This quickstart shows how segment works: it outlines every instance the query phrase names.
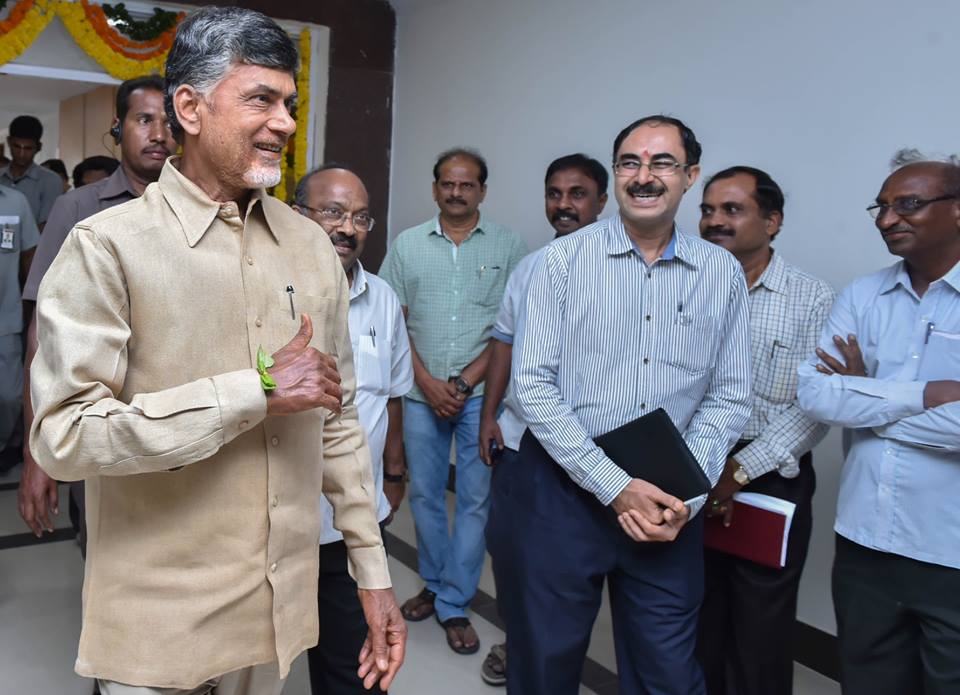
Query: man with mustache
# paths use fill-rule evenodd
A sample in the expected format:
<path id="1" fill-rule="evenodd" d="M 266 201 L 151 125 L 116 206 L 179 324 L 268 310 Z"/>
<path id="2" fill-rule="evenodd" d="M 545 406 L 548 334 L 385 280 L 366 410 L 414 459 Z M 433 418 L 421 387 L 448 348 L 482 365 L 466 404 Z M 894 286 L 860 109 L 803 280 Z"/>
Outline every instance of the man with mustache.
<path id="1" fill-rule="evenodd" d="M 78 187 L 59 197 L 54 205 L 37 249 L 24 290 L 24 301 L 29 302 L 28 313 L 32 315 L 40 284 L 70 231 L 79 222 L 101 211 L 140 197 L 149 184 L 157 180 L 166 160 L 177 148 L 168 124 L 163 104 L 164 85 L 162 77 L 152 75 L 127 80 L 119 86 L 116 96 L 116 115 L 110 131 L 120 148 L 121 164 L 106 178 L 87 186 Z M 24 463 L 18 494 L 20 516 L 39 538 L 45 530 L 53 532 L 51 515 L 59 512 L 58 484 L 37 465 L 26 442 L 23 448 Z M 86 534 L 83 481 L 70 483 L 71 517 L 77 530 L 81 552 L 85 552 Z M 30 370 L 36 351 L 36 324 L 34 319 L 28 328 L 25 367 L 25 428 L 28 432 L 34 417 L 30 402 Z"/>
<path id="2" fill-rule="evenodd" d="M 347 276 L 350 292 L 348 321 L 356 368 L 356 408 L 370 448 L 378 521 L 385 526 L 400 505 L 404 492 L 404 458 L 401 397 L 412 388 L 413 378 L 408 339 L 400 304 L 393 290 L 384 281 L 364 268 L 359 259 L 374 223 L 369 210 L 369 195 L 359 176 L 339 165 L 328 163 L 303 176 L 296 188 L 293 208 L 318 223 L 329 236 Z M 342 695 L 367 693 L 357 673 L 356 658 L 368 631 L 355 582 L 348 572 L 347 551 L 342 534 L 333 527 L 333 509 L 325 497 L 320 498 L 323 521 L 321 534 L 319 596 L 320 633 L 318 646 L 307 650 L 313 695 Z"/>
<path id="3" fill-rule="evenodd" d="M 477 447 L 483 379 L 490 351 L 489 338 L 508 276 L 527 252 L 517 235 L 480 214 L 479 207 L 486 193 L 487 166 L 483 157 L 473 150 L 458 148 L 441 153 L 434 166 L 433 196 L 440 210 L 437 216 L 400 234 L 391 246 L 381 270 L 382 277 L 394 288 L 404 309 L 411 346 L 415 386 L 404 400 L 404 436 L 410 460 L 410 504 L 416 526 L 420 576 L 427 586 L 402 606 L 405 619 L 416 622 L 436 615 L 452 650 L 465 655 L 479 650 L 479 639 L 467 616 L 467 607 L 475 595 L 484 559 L 484 532 L 489 506 L 490 469 L 482 463 Z M 456 509 L 451 536 L 445 497 L 452 439 L 456 438 Z"/>
<path id="4" fill-rule="evenodd" d="M 356 414 L 346 275 L 328 238 L 310 221 L 264 191 L 280 182 L 283 153 L 296 125 L 290 113 L 296 100 L 297 50 L 289 34 L 264 14 L 238 7 L 204 7 L 181 21 L 166 61 L 165 111 L 183 154 L 166 160 L 159 178 L 140 198 L 94 215 L 74 227 L 41 285 L 37 309 L 39 346 L 32 371 L 35 412 L 30 444 L 36 460 L 54 479 L 87 479 L 88 542 L 82 628 L 76 671 L 99 680 L 104 695 L 278 694 L 294 659 L 318 640 L 317 583 L 321 492 L 331 501 L 370 630 L 355 663 L 366 687 L 388 688 L 403 660 L 407 630 L 394 598 L 377 519 L 369 450 Z"/>
<path id="5" fill-rule="evenodd" d="M 479 432 L 479 454 L 487 465 L 516 465 L 520 443 L 525 427 L 519 414 L 513 390 L 509 385 L 513 341 L 532 272 L 544 249 L 527 254 L 509 278 L 491 336 L 491 352 L 486 374 Z M 545 179 L 545 210 L 547 219 L 555 231 L 554 238 L 559 238 L 595 222 L 607 201 L 608 174 L 601 162 L 578 153 L 558 158 L 548 166 Z M 490 516 L 486 528 L 487 546 L 493 560 L 495 580 L 497 575 L 497 544 L 510 529 L 497 521 L 497 468 L 492 471 Z M 482 666 L 481 677 L 490 685 L 506 684 L 506 643 L 492 646 Z M 497 593 L 510 591 L 512 587 L 498 584 Z"/>
<path id="6" fill-rule="evenodd" d="M 703 668 L 709 695 L 789 695 L 793 688 L 793 633 L 799 584 L 812 528 L 812 498 L 816 484 L 810 451 L 826 434 L 829 427 L 816 423 L 801 411 L 796 399 L 797 367 L 814 349 L 836 294 L 829 285 L 788 263 L 770 246 L 782 229 L 785 196 L 775 181 L 764 171 L 748 166 L 734 166 L 717 173 L 705 184 L 701 206 L 700 234 L 703 238 L 731 252 L 742 265 L 749 289 L 753 394 L 752 413 L 742 437 L 727 458 L 725 467 L 707 502 L 706 515 L 722 517 L 724 524 L 737 528 L 731 495 L 741 490 L 769 495 L 797 504 L 790 532 L 785 568 L 775 569 L 709 549 L 705 551 L 705 593 L 699 621 L 698 657 Z"/>
<path id="7" fill-rule="evenodd" d="M 523 695 L 548 695 L 577 692 L 604 581 L 609 580 L 620 691 L 626 693 L 701 695 L 704 691 L 703 676 L 694 656 L 697 616 L 703 592 L 703 523 L 699 512 L 707 496 L 682 501 L 644 480 L 632 478 L 594 443 L 594 438 L 661 407 L 666 410 L 712 483 L 718 480 L 728 452 L 739 437 L 750 413 L 749 316 L 743 271 L 732 255 L 678 230 L 674 219 L 683 195 L 698 180 L 701 148 L 693 132 L 679 119 L 658 115 L 631 122 L 615 139 L 613 148 L 614 188 L 620 213 L 549 244 L 533 272 L 515 347 L 512 374 L 522 419 L 528 429 L 521 440 L 518 465 L 498 467 L 497 492 L 512 534 L 498 554 L 499 584 L 511 588 L 498 598 L 509 637 L 508 688 Z"/>
<path id="8" fill-rule="evenodd" d="M 823 330 L 816 353 L 799 370 L 799 405 L 817 421 L 845 427 L 845 461 L 841 473 L 836 522 L 836 551 L 833 572 L 833 596 L 838 630 L 841 684 L 845 695 L 942 695 L 960 692 L 960 507 L 956 499 L 960 484 L 960 157 L 934 161 L 914 151 L 902 151 L 894 160 L 895 170 L 887 178 L 869 211 L 889 252 L 903 259 L 896 264 L 854 281 L 842 291 Z"/>

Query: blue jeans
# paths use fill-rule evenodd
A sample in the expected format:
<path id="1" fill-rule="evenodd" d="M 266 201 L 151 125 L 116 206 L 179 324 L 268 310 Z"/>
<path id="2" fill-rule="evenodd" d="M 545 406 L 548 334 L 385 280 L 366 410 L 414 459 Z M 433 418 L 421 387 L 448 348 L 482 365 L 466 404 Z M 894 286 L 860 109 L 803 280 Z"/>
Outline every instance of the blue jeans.
<path id="1" fill-rule="evenodd" d="M 478 396 L 467 400 L 459 414 L 450 419 L 438 418 L 429 404 L 405 398 L 403 426 L 410 479 L 409 499 L 416 529 L 420 575 L 428 588 L 437 595 L 435 606 L 439 620 L 466 616 L 466 609 L 476 592 L 485 554 L 484 531 L 489 510 L 490 470 L 479 458 L 478 433 L 482 398 Z M 447 514 L 445 494 L 449 473 L 450 450 L 452 438 L 456 438 L 456 505 L 453 525 L 451 531 Z"/>

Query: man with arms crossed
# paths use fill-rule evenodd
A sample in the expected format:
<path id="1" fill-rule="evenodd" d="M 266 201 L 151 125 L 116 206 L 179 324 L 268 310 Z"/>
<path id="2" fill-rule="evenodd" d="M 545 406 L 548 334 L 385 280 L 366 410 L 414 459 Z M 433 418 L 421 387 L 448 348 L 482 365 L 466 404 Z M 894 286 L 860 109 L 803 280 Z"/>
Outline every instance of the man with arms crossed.
<path id="1" fill-rule="evenodd" d="M 529 254 L 522 260 L 508 280 L 495 325 L 491 334 L 490 360 L 487 368 L 480 424 L 479 447 L 481 457 L 487 465 L 516 465 L 520 443 L 525 427 L 520 417 L 513 390 L 509 385 L 513 341 L 516 324 L 522 311 L 532 271 L 542 254 L 542 249 Z M 582 154 L 571 154 L 554 160 L 547 169 L 545 181 L 545 210 L 548 221 L 559 238 L 595 222 L 607 201 L 608 173 L 601 163 Z M 510 526 L 498 523 L 497 468 L 492 472 L 491 491 L 491 506 L 486 533 L 488 550 L 492 555 L 495 580 L 497 575 L 496 547 L 502 533 L 511 533 Z M 493 645 L 481 669 L 482 680 L 493 686 L 506 684 L 506 643 Z M 497 592 L 510 591 L 511 587 L 498 585 Z M 498 421 L 497 415 L 502 402 L 504 410 Z"/>
<path id="2" fill-rule="evenodd" d="M 701 148 L 692 131 L 678 119 L 652 115 L 630 124 L 615 138 L 613 160 L 619 214 L 550 244 L 534 271 L 518 336 L 513 374 L 521 415 L 529 430 L 522 440 L 518 465 L 501 467 L 497 495 L 508 500 L 513 536 L 500 566 L 512 569 L 498 583 L 514 588 L 500 599 L 510 641 L 508 687 L 523 695 L 576 694 L 605 576 L 609 578 L 620 687 L 623 693 L 692 695 L 704 692 L 703 677 L 694 655 L 697 615 L 703 591 L 702 496 L 686 504 L 645 481 L 628 477 L 591 439 L 663 406 L 713 484 L 718 480 L 728 452 L 742 432 L 750 411 L 749 321 L 746 287 L 741 267 L 729 253 L 678 231 L 674 219 L 683 195 L 697 180 Z"/>
<path id="3" fill-rule="evenodd" d="M 930 161 L 912 151 L 895 157 L 895 170 L 886 180 L 869 210 L 889 251 L 903 260 L 878 272 L 857 279 L 842 291 L 830 314 L 814 356 L 800 367 L 799 402 L 806 413 L 818 421 L 845 427 L 845 460 L 841 474 L 836 523 L 836 551 L 833 572 L 833 597 L 837 621 L 843 692 L 847 695 L 945 695 L 960 692 L 960 505 L 956 504 L 960 481 L 960 160 Z"/>
<path id="4" fill-rule="evenodd" d="M 753 410 L 743 435 L 728 457 L 720 479 L 707 500 L 706 515 L 720 517 L 736 531 L 738 521 L 733 515 L 733 494 L 741 490 L 769 495 L 795 503 L 785 567 L 779 570 L 710 549 L 705 550 L 705 594 L 699 620 L 698 653 L 709 695 L 789 695 L 793 688 L 793 634 L 799 584 L 812 528 L 812 499 L 816 483 L 810 450 L 826 435 L 828 428 L 809 419 L 796 403 L 797 366 L 813 351 L 835 296 L 831 286 L 786 262 L 770 245 L 782 229 L 785 195 L 768 173 L 752 167 L 735 166 L 717 173 L 704 185 L 700 226 L 701 237 L 731 251 L 743 267 L 749 289 L 753 394 Z"/>
<path id="5" fill-rule="evenodd" d="M 329 236 L 348 278 L 350 301 L 348 318 L 357 384 L 355 401 L 359 420 L 368 438 L 378 505 L 377 518 L 382 525 L 389 522 L 390 515 L 399 507 L 404 491 L 404 461 L 401 397 L 411 389 L 413 379 L 408 340 L 400 304 L 389 284 L 364 269 L 359 259 L 374 223 L 369 210 L 369 197 L 363 182 L 352 172 L 336 164 L 327 164 L 305 175 L 297 185 L 293 208 L 318 223 Z M 357 674 L 356 657 L 368 632 L 356 584 L 348 572 L 347 551 L 342 534 L 333 527 L 333 509 L 325 497 L 320 497 L 323 525 L 321 529 L 319 599 L 320 636 L 318 645 L 308 650 L 312 695 L 344 695 L 366 692 Z"/>
<path id="6" fill-rule="evenodd" d="M 403 660 L 406 632 L 392 592 L 377 521 L 369 452 L 354 407 L 354 371 L 347 324 L 347 280 L 326 234 L 263 190 L 279 183 L 282 153 L 296 126 L 289 112 L 295 100 L 296 48 L 287 33 L 266 16 L 248 9 L 208 7 L 193 13 L 180 24 L 166 64 L 168 118 L 183 147 L 183 159 L 168 159 L 159 180 L 138 199 L 95 215 L 74 228 L 43 282 L 38 303 L 38 350 L 32 371 L 35 411 L 30 443 L 37 462 L 55 479 L 87 479 L 88 557 L 77 673 L 99 679 L 103 693 L 279 693 L 294 658 L 317 641 L 318 501 L 322 489 L 334 507 L 337 526 L 344 536 L 370 632 L 358 659 L 364 685 L 387 687 Z"/>
<path id="7" fill-rule="evenodd" d="M 72 228 L 79 222 L 103 210 L 140 197 L 148 184 L 157 180 L 166 160 L 176 149 L 176 143 L 168 125 L 164 107 L 164 81 L 158 76 L 146 76 L 124 81 L 118 89 L 116 97 L 116 115 L 110 131 L 120 148 L 121 164 L 108 178 L 66 193 L 55 202 L 37 250 L 24 291 L 24 300 L 32 304 L 36 302 L 40 284 Z M 35 463 L 26 441 L 23 452 L 24 465 L 18 491 L 20 515 L 38 538 L 44 530 L 53 532 L 52 515 L 58 512 L 59 497 L 57 484 Z M 28 432 L 34 418 L 29 396 L 30 384 L 30 368 L 36 352 L 36 322 L 34 317 L 29 326 L 25 364 L 24 414 L 25 428 Z M 86 529 L 84 520 L 83 485 L 81 481 L 71 483 L 71 497 L 78 511 L 78 527 L 81 550 L 85 550 Z"/>

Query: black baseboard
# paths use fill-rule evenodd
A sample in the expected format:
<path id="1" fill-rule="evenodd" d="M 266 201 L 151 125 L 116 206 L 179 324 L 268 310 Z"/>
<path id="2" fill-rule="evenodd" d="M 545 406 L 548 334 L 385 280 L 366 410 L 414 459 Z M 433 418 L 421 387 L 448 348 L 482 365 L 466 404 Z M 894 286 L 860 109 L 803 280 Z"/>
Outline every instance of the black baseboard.
<path id="1" fill-rule="evenodd" d="M 794 649 L 795 661 L 828 678 L 838 681 L 840 676 L 839 655 L 837 637 L 798 620 L 795 624 L 794 635 Z"/>

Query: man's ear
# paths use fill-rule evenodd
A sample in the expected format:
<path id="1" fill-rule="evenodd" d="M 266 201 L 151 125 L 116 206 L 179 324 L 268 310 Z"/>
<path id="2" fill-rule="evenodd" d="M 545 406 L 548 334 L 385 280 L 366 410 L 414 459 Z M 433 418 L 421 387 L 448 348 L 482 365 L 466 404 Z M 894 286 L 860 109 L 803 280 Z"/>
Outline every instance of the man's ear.
<path id="1" fill-rule="evenodd" d="M 173 94 L 173 105 L 178 120 L 184 132 L 194 136 L 199 134 L 201 127 L 201 112 L 203 101 L 202 95 L 193 87 L 187 84 L 181 84 Z"/>
<path id="2" fill-rule="evenodd" d="M 771 239 L 778 234 L 782 226 L 783 216 L 779 211 L 773 211 L 766 219 L 766 232 Z"/>

